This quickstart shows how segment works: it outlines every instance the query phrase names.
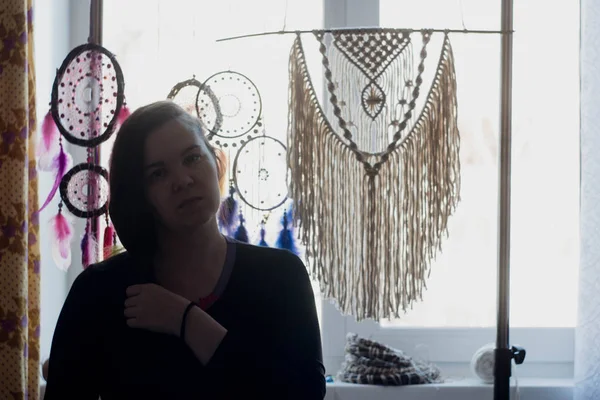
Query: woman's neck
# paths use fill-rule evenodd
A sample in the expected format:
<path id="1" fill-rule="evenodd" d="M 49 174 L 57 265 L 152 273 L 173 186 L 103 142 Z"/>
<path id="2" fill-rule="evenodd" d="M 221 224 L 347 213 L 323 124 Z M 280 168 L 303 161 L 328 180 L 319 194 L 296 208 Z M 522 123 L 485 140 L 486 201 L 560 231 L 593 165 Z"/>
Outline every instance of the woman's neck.
<path id="1" fill-rule="evenodd" d="M 226 242 L 219 230 L 215 219 L 192 231 L 177 233 L 170 231 L 159 231 L 158 238 L 159 247 L 156 259 L 158 268 L 167 268 L 169 272 L 174 274 L 194 272 L 201 272 L 201 270 L 212 269 L 220 266 L 221 261 L 223 261 L 226 248 Z"/>

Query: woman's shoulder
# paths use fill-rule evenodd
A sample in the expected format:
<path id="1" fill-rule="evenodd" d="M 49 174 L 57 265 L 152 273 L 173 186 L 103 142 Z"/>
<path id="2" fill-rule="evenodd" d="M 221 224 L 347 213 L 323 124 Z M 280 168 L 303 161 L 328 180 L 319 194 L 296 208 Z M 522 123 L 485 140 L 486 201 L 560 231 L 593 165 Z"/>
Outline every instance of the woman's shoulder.
<path id="1" fill-rule="evenodd" d="M 129 253 L 125 251 L 110 257 L 97 263 L 91 265 L 82 272 L 90 276 L 98 277 L 103 276 L 115 276 L 115 277 L 127 274 L 131 268 L 132 258 Z"/>
<path id="2" fill-rule="evenodd" d="M 239 256 L 241 258 L 248 261 L 256 261 L 262 263 L 269 261 L 279 261 L 286 260 L 284 261 L 300 260 L 298 256 L 288 250 L 277 248 L 256 245 L 237 241 L 230 239 L 235 243 L 237 248 L 236 252 Z"/>
<path id="3" fill-rule="evenodd" d="M 123 252 L 100 262 L 91 265 L 85 269 L 78 275 L 73 284 L 73 288 L 91 294 L 106 293 L 110 293 L 111 289 L 120 287 L 128 284 L 135 283 L 135 272 L 132 258 L 127 252 Z"/>
<path id="4" fill-rule="evenodd" d="M 253 245 L 248 243 L 236 242 L 236 264 L 242 266 L 244 270 L 254 274 L 263 272 L 273 276 L 291 275 L 306 274 L 307 272 L 305 265 L 301 259 L 296 254 L 284 249 Z"/>

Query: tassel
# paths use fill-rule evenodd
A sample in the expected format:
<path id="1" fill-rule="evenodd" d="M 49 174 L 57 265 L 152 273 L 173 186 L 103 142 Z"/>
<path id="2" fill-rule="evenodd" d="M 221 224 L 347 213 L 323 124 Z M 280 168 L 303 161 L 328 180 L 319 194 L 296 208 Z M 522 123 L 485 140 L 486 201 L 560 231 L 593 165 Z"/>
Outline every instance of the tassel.
<path id="1" fill-rule="evenodd" d="M 118 127 L 122 126 L 125 121 L 131 114 L 131 112 L 127 106 L 124 102 L 121 108 L 117 117 L 117 123 Z"/>
<path id="2" fill-rule="evenodd" d="M 112 225 L 108 224 L 107 225 L 104 231 L 103 244 L 103 258 L 106 259 L 110 257 L 113 253 L 114 235 L 114 229 Z"/>
<path id="3" fill-rule="evenodd" d="M 82 265 L 84 269 L 90 264 L 89 239 L 88 229 L 86 227 L 86 231 L 83 237 L 80 245 L 81 249 L 82 259 Z"/>
<path id="4" fill-rule="evenodd" d="M 69 221 L 62 213 L 62 204 L 60 204 L 58 214 L 52 218 L 50 222 L 54 232 L 52 239 L 52 257 L 58 268 L 64 271 L 68 270 L 71 263 L 71 249 L 70 249 L 72 237 L 72 228 Z"/>
<path id="5" fill-rule="evenodd" d="M 297 255 L 298 255 L 298 250 L 294 239 L 292 230 L 288 227 L 289 223 L 288 216 L 288 212 L 284 210 L 284 214 L 282 219 L 282 223 L 283 227 L 280 233 L 276 243 L 277 248 L 286 249 Z"/>
<path id="6" fill-rule="evenodd" d="M 240 212 L 239 217 L 239 219 L 240 223 L 235 233 L 234 238 L 235 239 L 241 242 L 248 243 L 249 241 L 248 234 L 246 229 L 244 225 L 245 219 L 244 219 L 242 214 Z"/>
<path id="7" fill-rule="evenodd" d="M 235 217 L 237 214 L 237 209 L 238 207 L 237 202 L 234 197 L 235 191 L 233 184 L 231 184 L 229 190 L 229 195 L 222 203 L 219 210 L 218 215 L 218 220 L 220 228 L 225 231 L 228 236 L 231 236 L 233 232 L 235 221 Z"/>
<path id="8" fill-rule="evenodd" d="M 266 235 L 265 227 L 265 223 L 263 222 L 261 222 L 260 237 L 260 241 L 258 245 L 261 246 L 265 247 L 269 247 L 269 246 L 265 239 L 265 233 Z"/>
<path id="9" fill-rule="evenodd" d="M 37 150 L 38 164 L 38 169 L 44 171 L 51 171 L 54 165 L 53 162 L 59 150 L 59 132 L 50 109 L 44 118 L 42 125 L 42 133 Z"/>
<path id="10" fill-rule="evenodd" d="M 60 185 L 60 183 L 63 177 L 72 164 L 72 160 L 70 155 L 64 151 L 62 144 L 60 144 L 60 150 L 58 154 L 54 159 L 53 164 L 53 168 L 55 171 L 55 179 L 54 184 L 48 196 L 42 206 L 38 212 L 41 212 L 51 201 L 54 197 Z"/>

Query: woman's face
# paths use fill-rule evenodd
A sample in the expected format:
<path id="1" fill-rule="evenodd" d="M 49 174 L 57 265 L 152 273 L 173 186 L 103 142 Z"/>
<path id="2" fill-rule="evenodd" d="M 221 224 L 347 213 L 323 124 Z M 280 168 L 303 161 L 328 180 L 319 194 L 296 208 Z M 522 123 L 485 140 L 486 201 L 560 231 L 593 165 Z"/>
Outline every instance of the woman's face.
<path id="1" fill-rule="evenodd" d="M 177 231 L 192 229 L 202 225 L 214 218 L 220 203 L 220 196 L 217 167 L 215 158 L 209 150 L 203 138 L 179 120 L 174 119 L 152 132 L 146 140 L 144 152 L 144 175 L 147 198 L 149 202 L 160 221 L 167 229 Z"/>

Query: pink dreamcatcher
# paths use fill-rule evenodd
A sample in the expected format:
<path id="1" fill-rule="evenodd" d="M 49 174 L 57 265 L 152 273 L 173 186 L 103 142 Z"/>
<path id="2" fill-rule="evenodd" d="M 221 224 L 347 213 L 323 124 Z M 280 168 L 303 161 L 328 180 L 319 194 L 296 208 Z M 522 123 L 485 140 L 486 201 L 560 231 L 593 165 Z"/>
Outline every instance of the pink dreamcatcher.
<path id="1" fill-rule="evenodd" d="M 47 207 L 59 191 L 60 197 L 57 214 L 52 218 L 53 232 L 52 244 L 54 261 L 59 268 L 65 270 L 71 265 L 71 244 L 73 237 L 73 229 L 69 219 L 64 212 L 64 206 L 76 217 L 86 219 L 86 229 L 81 241 L 82 261 L 84 268 L 101 257 L 99 253 L 99 217 L 105 215 L 105 227 L 102 246 L 104 256 L 109 255 L 116 240 L 114 230 L 106 212 L 108 199 L 108 172 L 101 166 L 96 164 L 100 144 L 108 140 L 130 114 L 125 102 L 123 73 L 114 55 L 100 45 L 88 43 L 77 47 L 69 53 L 58 70 L 53 84 L 50 108 L 43 122 L 41 142 L 38 148 L 38 166 L 40 170 L 54 173 L 54 183 L 39 212 Z M 63 139 L 74 145 L 85 147 L 87 151 L 87 162 L 72 166 L 72 158 L 64 147 Z"/>

